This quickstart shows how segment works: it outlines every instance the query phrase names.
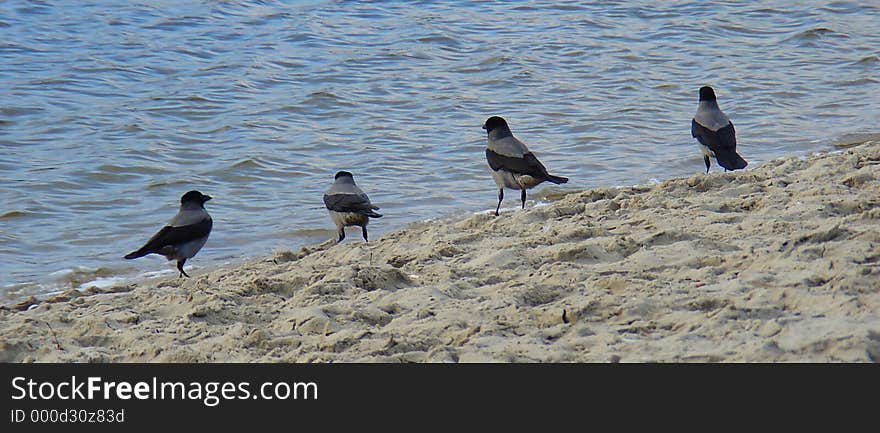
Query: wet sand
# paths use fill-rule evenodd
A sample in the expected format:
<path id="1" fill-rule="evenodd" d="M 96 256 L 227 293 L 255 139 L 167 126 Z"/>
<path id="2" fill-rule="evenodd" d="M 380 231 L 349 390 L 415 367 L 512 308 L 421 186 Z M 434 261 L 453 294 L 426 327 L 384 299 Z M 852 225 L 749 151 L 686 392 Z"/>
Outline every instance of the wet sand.
<path id="1" fill-rule="evenodd" d="M 464 219 L 423 222 L 364 244 L 352 234 L 341 246 L 332 241 L 203 274 L 195 267 L 191 279 L 163 278 L 113 288 L 69 292 L 47 299 L 6 306 L 0 312 L 0 361 L 25 362 L 649 362 L 880 362 L 880 142 L 870 142 L 844 150 L 802 158 L 789 156 L 738 172 L 699 174 L 651 185 L 597 189 L 555 195 L 549 205 L 505 212 L 498 218 L 484 212 Z"/>

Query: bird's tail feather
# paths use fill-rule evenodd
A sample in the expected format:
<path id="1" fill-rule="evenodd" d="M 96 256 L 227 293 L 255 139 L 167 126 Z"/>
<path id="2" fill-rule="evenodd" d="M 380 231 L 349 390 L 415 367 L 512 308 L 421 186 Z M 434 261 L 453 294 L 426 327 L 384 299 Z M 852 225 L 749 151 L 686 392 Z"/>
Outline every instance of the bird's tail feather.
<path id="1" fill-rule="evenodd" d="M 376 218 L 382 217 L 384 215 L 374 212 L 376 211 L 370 210 L 367 212 L 365 212 L 363 213 L 369 217 Z"/>
<path id="2" fill-rule="evenodd" d="M 555 184 L 562 184 L 567 183 L 569 179 L 568 178 L 550 175 L 548 173 L 547 180 L 547 181 L 551 182 Z"/>
<path id="3" fill-rule="evenodd" d="M 734 151 L 720 150 L 715 150 L 715 154 L 718 164 L 726 169 L 731 170 L 741 169 L 745 168 L 748 164 L 743 158 Z"/>
<path id="4" fill-rule="evenodd" d="M 138 250 L 130 253 L 123 257 L 126 259 L 134 259 L 142 257 L 148 254 L 149 254 L 149 252 L 144 250 L 145 249 L 140 249 Z"/>

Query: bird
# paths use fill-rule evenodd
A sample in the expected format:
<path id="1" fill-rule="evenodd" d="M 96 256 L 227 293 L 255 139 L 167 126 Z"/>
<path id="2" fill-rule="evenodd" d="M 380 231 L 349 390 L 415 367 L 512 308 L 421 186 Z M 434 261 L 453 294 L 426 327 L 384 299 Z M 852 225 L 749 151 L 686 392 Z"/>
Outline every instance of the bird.
<path id="1" fill-rule="evenodd" d="M 205 244 L 211 232 L 213 221 L 203 205 L 213 198 L 198 191 L 193 190 L 184 194 L 180 200 L 181 204 L 178 213 L 172 218 L 170 222 L 149 239 L 141 248 L 124 256 L 125 259 L 135 259 L 150 254 L 157 254 L 165 256 L 169 260 L 176 259 L 180 277 L 190 277 L 183 269 L 186 260 L 194 257 Z"/>
<path id="2" fill-rule="evenodd" d="M 506 121 L 498 116 L 491 116 L 485 122 L 481 128 L 487 131 L 488 139 L 487 147 L 485 152 L 488 163 L 492 171 L 493 178 L 499 189 L 498 202 L 494 216 L 498 216 L 503 197 L 504 187 L 521 191 L 522 208 L 525 209 L 526 190 L 546 181 L 556 184 L 563 184 L 568 182 L 568 178 L 550 175 L 544 166 L 527 147 L 524 143 L 514 137 Z"/>
<path id="3" fill-rule="evenodd" d="M 749 164 L 736 151 L 736 140 L 734 126 L 727 116 L 719 108 L 713 88 L 708 86 L 704 86 L 699 89 L 699 105 L 692 122 L 692 136 L 698 140 L 708 174 L 710 167 L 710 157 L 715 157 L 718 164 L 723 167 L 725 171 L 745 168 Z"/>
<path id="4" fill-rule="evenodd" d="M 364 240 L 368 241 L 367 225 L 370 218 L 379 218 L 384 215 L 375 212 L 379 207 L 373 205 L 368 197 L 355 183 L 352 172 L 340 171 L 335 174 L 333 185 L 324 193 L 323 200 L 332 220 L 338 229 L 338 243 L 342 242 L 345 237 L 345 226 L 360 226 Z"/>

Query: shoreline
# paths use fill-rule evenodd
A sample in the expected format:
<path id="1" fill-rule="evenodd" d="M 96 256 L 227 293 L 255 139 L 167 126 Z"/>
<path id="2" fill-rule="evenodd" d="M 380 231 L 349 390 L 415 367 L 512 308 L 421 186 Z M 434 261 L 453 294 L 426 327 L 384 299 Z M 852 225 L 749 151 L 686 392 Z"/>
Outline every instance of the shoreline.
<path id="1" fill-rule="evenodd" d="M 10 292 L 0 292 L 0 308 L 28 302 L 37 303 L 54 296 L 74 290 L 96 292 L 94 286 L 100 289 L 108 289 L 117 286 L 140 283 L 165 276 L 176 275 L 177 271 L 173 266 L 163 266 L 167 261 L 157 259 L 154 268 L 142 268 L 135 272 L 129 272 L 114 266 L 100 266 L 96 268 L 77 265 L 62 268 L 49 272 L 42 282 L 30 281 L 11 283 L 1 288 L 0 291 L 14 289 Z M 249 261 L 265 257 L 286 249 L 281 246 L 275 246 L 266 252 L 243 255 L 219 260 L 215 259 L 195 267 L 196 261 L 186 267 L 193 272 L 210 272 L 221 269 L 239 266 Z M 823 150 L 797 156 L 804 158 L 817 154 L 832 153 L 880 139 L 880 133 L 855 133 L 842 136 Z M 462 208 L 420 221 L 410 221 L 379 232 L 380 235 L 394 231 L 404 230 L 415 224 L 442 222 L 449 223 L 495 209 L 487 207 L 484 211 L 476 211 L 466 208 Z M 568 194 L 583 192 L 585 189 L 554 189 L 548 190 L 539 188 L 530 192 L 531 207 L 545 206 Z M 326 239 L 334 239 L 336 235 L 331 223 L 325 221 L 325 225 L 302 229 L 311 233 L 320 232 L 328 234 Z M 311 242 L 317 242 L 316 235 L 311 235 L 293 238 L 292 248 L 308 247 Z M 652 178 L 644 184 L 599 186 L 594 188 L 624 188 L 655 185 L 664 181 Z M 506 207 L 501 207 L 501 212 L 510 212 L 520 210 L 518 204 L 508 203 Z"/>
<path id="2" fill-rule="evenodd" d="M 549 204 L 501 213 L 497 218 L 484 213 L 410 224 L 370 242 L 323 243 L 215 269 L 187 280 L 163 277 L 99 289 L 69 290 L 41 301 L 35 306 L 13 304 L 0 307 L 0 362 L 389 362 L 857 362 L 880 360 L 880 141 L 871 141 L 841 150 L 771 160 L 749 170 L 694 175 L 650 184 L 548 194 Z"/>
<path id="3" fill-rule="evenodd" d="M 33 281 L 13 283 L 0 289 L 22 286 L 30 289 L 23 293 L 0 293 L 0 308 L 12 308 L 17 304 L 43 302 L 55 296 L 74 290 L 82 292 L 96 293 L 104 289 L 110 289 L 116 286 L 136 285 L 159 278 L 166 278 L 179 274 L 172 261 L 168 261 L 160 256 L 148 256 L 154 259 L 156 267 L 149 269 L 139 269 L 139 272 L 124 272 L 108 267 L 91 268 L 79 265 L 63 268 L 50 272 L 48 276 L 55 276 L 56 284 L 38 283 Z M 263 259 L 270 255 L 289 250 L 276 246 L 268 252 L 234 257 L 220 261 L 216 260 L 197 265 L 191 259 L 185 267 L 189 273 L 208 273 L 218 270 L 240 266 L 250 261 Z M 375 232 L 381 235 L 395 231 L 404 230 L 415 224 L 431 224 L 439 222 L 454 222 L 483 212 L 484 211 L 461 210 L 442 214 L 423 220 L 411 221 L 386 230 L 371 230 L 371 235 Z M 539 191 L 534 195 L 540 198 L 530 199 L 533 208 L 549 205 L 552 200 L 573 191 Z M 292 244 L 292 249 L 315 246 L 316 235 L 298 237 Z M 309 232 L 327 232 L 326 240 L 335 239 L 337 232 L 328 218 L 324 227 L 308 228 Z M 501 213 L 521 210 L 518 206 L 501 207 Z M 351 242 L 350 235 L 360 233 L 349 227 L 350 232 L 346 241 Z M 40 291 L 34 291 L 31 287 L 40 287 Z M 90 274 L 94 279 L 81 277 Z M 488 206 L 485 212 L 490 212 Z"/>
<path id="4" fill-rule="evenodd" d="M 65 268 L 54 271 L 49 275 L 58 275 L 59 282 L 54 285 L 41 284 L 43 291 L 29 291 L 23 294 L 10 295 L 6 294 L 0 295 L 0 308 L 20 309 L 20 305 L 50 302 L 57 296 L 62 295 L 69 297 L 73 291 L 89 294 L 93 294 L 123 286 L 146 284 L 151 281 L 177 276 L 178 272 L 174 265 L 174 261 L 168 261 L 160 256 L 152 256 L 158 268 L 147 270 L 141 269 L 139 273 L 111 272 L 110 268 L 90 268 L 79 266 Z M 251 256 L 236 257 L 228 261 L 212 262 L 197 266 L 188 263 L 185 268 L 189 273 L 206 274 L 214 271 L 241 266 L 251 261 L 264 259 L 281 253 L 294 251 L 276 248 L 269 254 L 255 254 Z M 443 215 L 423 220 L 406 223 L 401 227 L 381 232 L 380 236 L 394 231 L 405 230 L 413 225 L 454 222 L 483 212 L 464 211 L 456 213 Z M 308 244 L 307 238 L 302 238 L 300 243 L 294 244 L 293 249 L 311 247 L 319 244 Z M 328 232 L 327 240 L 335 240 L 335 228 L 326 229 L 312 229 Z M 548 206 L 551 202 L 535 199 L 532 207 Z M 500 213 L 517 211 L 520 207 L 502 207 Z M 83 274 L 97 276 L 93 279 L 84 279 L 79 277 Z M 546 193 L 543 195 L 557 196 L 566 194 L 557 192 Z M 8 287 L 36 283 L 28 282 L 12 284 Z M 348 227 L 351 232 L 360 236 L 353 228 Z M 352 242 L 351 236 L 347 236 L 347 242 Z M 64 280 L 69 274 L 71 278 Z"/>

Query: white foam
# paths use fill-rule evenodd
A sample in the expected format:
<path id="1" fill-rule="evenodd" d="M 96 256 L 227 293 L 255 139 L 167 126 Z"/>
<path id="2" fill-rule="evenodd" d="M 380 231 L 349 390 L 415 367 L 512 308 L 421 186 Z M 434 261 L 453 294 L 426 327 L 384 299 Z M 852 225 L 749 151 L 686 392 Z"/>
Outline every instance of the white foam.
<path id="1" fill-rule="evenodd" d="M 63 278 L 67 276 L 72 275 L 75 271 L 75 269 L 69 268 L 67 269 L 62 269 L 48 274 L 49 277 L 58 278 Z"/>
<path id="2" fill-rule="evenodd" d="M 101 269 L 82 266 L 75 266 L 77 267 L 63 269 L 49 273 L 48 276 L 57 279 L 64 279 L 79 272 L 85 274 L 98 272 Z"/>
<path id="3" fill-rule="evenodd" d="M 499 209 L 499 213 L 513 212 L 518 210 L 520 209 L 519 205 L 514 207 L 503 207 Z M 473 213 L 473 215 L 480 215 L 488 213 L 493 213 L 494 215 L 495 209 L 485 209 L 487 210 L 478 211 Z"/>
<path id="4" fill-rule="evenodd" d="M 123 283 L 130 278 L 118 276 L 111 277 L 99 277 L 92 281 L 87 282 L 82 284 L 78 286 L 77 290 L 83 290 L 90 287 L 96 287 L 100 289 L 111 287 L 118 284 Z"/>
<path id="5" fill-rule="evenodd" d="M 147 279 L 159 277 L 173 274 L 176 270 L 168 269 L 162 269 L 164 270 L 152 271 L 147 271 L 142 273 L 136 276 L 131 279 Z"/>
<path id="6" fill-rule="evenodd" d="M 28 284 L 33 284 L 28 291 L 34 296 L 41 298 L 49 297 L 61 294 L 70 289 L 70 282 L 66 279 L 78 272 L 82 272 L 86 273 L 99 271 L 97 269 L 79 266 L 79 267 L 63 269 L 50 273 L 51 281 L 45 283 L 31 282 Z M 168 268 L 159 270 L 142 272 L 134 275 L 128 274 L 129 275 L 122 274 L 110 276 L 97 276 L 93 279 L 80 284 L 74 288 L 77 290 L 82 291 L 91 287 L 96 287 L 100 289 L 104 289 L 132 282 L 161 277 L 176 275 L 177 269 Z M 20 286 L 25 283 L 18 283 L 4 288 L 5 289 L 16 286 Z M 6 294 L 13 294 L 16 292 L 6 290 Z M 193 269 L 190 265 L 186 269 Z"/>

